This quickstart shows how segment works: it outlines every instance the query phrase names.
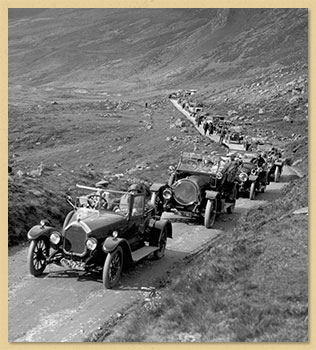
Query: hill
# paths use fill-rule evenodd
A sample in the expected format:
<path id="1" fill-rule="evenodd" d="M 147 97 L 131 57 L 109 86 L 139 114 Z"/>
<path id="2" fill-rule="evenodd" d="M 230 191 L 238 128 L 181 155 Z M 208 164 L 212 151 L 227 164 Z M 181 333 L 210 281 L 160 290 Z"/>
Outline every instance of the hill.
<path id="1" fill-rule="evenodd" d="M 210 323 L 219 334 L 224 334 L 228 323 L 231 331 L 224 341 L 307 341 L 307 311 L 307 217 L 295 219 L 288 215 L 297 207 L 307 205 L 308 159 L 308 90 L 307 9 L 9 9 L 9 164 L 13 170 L 9 177 L 9 246 L 25 241 L 27 229 L 44 217 L 50 217 L 58 226 L 68 209 L 64 194 L 76 195 L 75 183 L 90 185 L 105 177 L 113 188 L 122 189 L 135 180 L 148 183 L 167 180 L 169 164 L 175 164 L 181 151 L 217 149 L 218 145 L 208 143 L 188 123 L 184 129 L 173 126 L 179 116 L 168 101 L 168 94 L 178 89 L 197 88 L 196 98 L 201 100 L 213 115 L 234 115 L 236 121 L 247 123 L 250 136 L 264 136 L 284 149 L 289 164 L 294 164 L 304 176 L 288 187 L 278 202 L 263 211 L 257 210 L 242 218 L 236 230 L 222 237 L 215 253 L 212 249 L 191 262 L 181 277 L 187 276 L 214 257 L 209 273 L 203 270 L 214 289 L 206 289 L 195 280 L 188 288 L 198 289 L 199 297 L 211 292 L 220 295 L 221 291 L 235 285 L 242 307 L 229 310 L 223 307 L 234 298 L 227 294 L 227 299 L 219 298 L 214 310 L 221 313 L 223 327 L 221 331 Z M 153 312 L 154 319 L 159 314 L 164 320 L 179 322 L 179 313 L 164 315 L 161 306 L 180 308 L 169 298 Z M 263 289 L 268 297 L 255 293 L 264 285 L 254 277 L 270 273 L 274 265 L 279 274 L 270 275 L 271 289 Z M 289 239 L 289 250 L 297 245 L 299 252 L 294 257 L 282 248 L 282 239 Z M 282 280 L 285 291 L 291 286 L 286 296 L 276 287 L 282 273 L 289 278 Z M 157 335 L 159 340 L 180 341 L 170 334 L 169 338 L 162 332 Z M 184 286 L 180 278 L 170 289 L 175 292 Z M 298 334 L 289 335 L 294 322 L 300 325 Z M 268 323 L 275 318 L 276 331 L 274 335 Z M 43 170 L 38 177 L 35 171 L 42 161 Z M 255 279 L 244 285 L 247 273 Z M 301 274 L 301 284 L 290 283 Z M 215 341 L 208 332 L 203 341 Z M 272 307 L 270 303 L 276 294 L 278 303 Z M 280 248 L 269 255 L 271 245 Z M 290 274 L 293 261 L 297 262 L 296 269 Z M 188 322 L 182 329 L 185 334 L 190 326 Z M 258 234 L 251 242 L 250 232 Z M 280 235 L 274 237 L 275 227 Z M 196 332 L 204 332 L 202 325 Z M 248 258 L 252 265 L 244 264 Z M 279 223 L 276 214 L 283 218 Z M 214 275 L 218 266 L 221 272 Z M 261 308 L 263 301 L 268 307 Z M 239 253 L 234 257 L 230 251 Z M 144 342 L 147 335 L 141 335 Z"/>

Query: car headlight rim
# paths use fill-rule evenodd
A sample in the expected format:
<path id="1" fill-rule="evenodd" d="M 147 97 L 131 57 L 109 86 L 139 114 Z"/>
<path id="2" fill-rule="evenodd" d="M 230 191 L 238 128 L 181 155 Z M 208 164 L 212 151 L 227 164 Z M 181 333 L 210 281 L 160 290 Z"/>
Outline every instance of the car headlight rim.
<path id="1" fill-rule="evenodd" d="M 223 176 L 222 171 L 221 173 L 220 171 L 216 173 L 216 178 L 219 180 L 223 178 Z"/>
<path id="2" fill-rule="evenodd" d="M 163 193 L 163 198 L 166 200 L 168 200 L 172 198 L 172 190 L 169 188 L 168 188 L 164 190 Z"/>
<path id="3" fill-rule="evenodd" d="M 243 172 L 239 174 L 239 179 L 243 182 L 247 181 L 248 177 L 249 176 L 245 173 Z"/>
<path id="4" fill-rule="evenodd" d="M 61 240 L 61 236 L 60 235 L 57 231 L 53 231 L 50 236 L 50 242 L 55 245 L 59 244 Z"/>
<path id="5" fill-rule="evenodd" d="M 87 249 L 91 250 L 91 251 L 95 250 L 97 246 L 97 242 L 96 238 L 92 237 L 91 237 L 87 239 L 86 244 Z"/>

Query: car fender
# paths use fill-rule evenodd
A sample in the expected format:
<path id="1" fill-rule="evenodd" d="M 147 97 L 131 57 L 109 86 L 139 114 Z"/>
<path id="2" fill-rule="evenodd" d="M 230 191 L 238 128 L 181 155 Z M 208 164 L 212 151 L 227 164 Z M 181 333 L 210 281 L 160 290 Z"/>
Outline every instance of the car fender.
<path id="1" fill-rule="evenodd" d="M 124 258 L 124 266 L 129 266 L 133 264 L 133 261 L 130 247 L 127 241 L 123 238 L 119 238 L 111 237 L 111 236 L 106 238 L 103 244 L 103 251 L 106 253 L 110 253 L 114 251 L 118 246 L 121 246 L 123 250 Z"/>
<path id="2" fill-rule="evenodd" d="M 159 238 L 160 240 L 160 236 L 164 229 L 166 228 L 167 232 L 167 236 L 168 238 L 172 238 L 172 225 L 170 221 L 168 220 L 161 220 L 151 219 L 149 222 L 149 228 L 159 230 Z"/>
<path id="3" fill-rule="evenodd" d="M 29 240 L 34 240 L 41 236 L 49 237 L 52 232 L 55 231 L 57 231 L 61 236 L 61 233 L 56 228 L 52 227 L 46 227 L 48 226 L 43 227 L 40 225 L 35 225 L 28 231 L 27 236 Z"/>
<path id="4" fill-rule="evenodd" d="M 206 199 L 210 199 L 211 200 L 216 198 L 219 194 L 219 192 L 210 190 L 206 190 L 205 193 L 205 197 Z"/>
<path id="5" fill-rule="evenodd" d="M 157 192 L 164 186 L 166 185 L 164 184 L 159 183 L 155 183 L 150 186 L 150 191 L 153 192 Z"/>
<path id="6" fill-rule="evenodd" d="M 253 182 L 257 181 L 258 177 L 257 175 L 249 175 L 249 181 Z"/>

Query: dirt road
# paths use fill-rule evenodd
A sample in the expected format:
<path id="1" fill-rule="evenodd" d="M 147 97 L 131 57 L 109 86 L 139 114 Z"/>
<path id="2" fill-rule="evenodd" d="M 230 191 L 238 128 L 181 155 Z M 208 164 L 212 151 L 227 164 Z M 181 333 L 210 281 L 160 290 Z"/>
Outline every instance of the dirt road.
<path id="1" fill-rule="evenodd" d="M 173 239 L 168 240 L 167 249 L 165 257 L 159 261 L 147 259 L 122 276 L 117 286 L 112 290 L 104 290 L 100 276 L 77 271 L 67 271 L 63 268 L 54 265 L 48 266 L 41 278 L 35 278 L 28 273 L 26 260 L 27 247 L 10 251 L 8 264 L 9 280 L 8 288 L 9 300 L 8 341 L 13 342 L 82 342 L 92 332 L 96 330 L 113 315 L 117 315 L 140 298 L 144 298 L 144 287 L 148 288 L 159 284 L 159 280 L 165 278 L 170 270 L 174 268 L 176 263 L 180 261 L 189 254 L 193 253 L 212 240 L 218 235 L 232 229 L 241 213 L 248 209 L 263 205 L 268 202 L 273 201 L 280 195 L 280 190 L 286 183 L 287 177 L 283 176 L 281 183 L 271 183 L 264 194 L 258 194 L 255 200 L 251 201 L 245 198 L 238 199 L 234 214 L 224 214 L 215 222 L 214 229 L 206 229 L 202 226 L 179 223 L 173 224 Z M 285 175 L 290 174 L 286 170 Z"/>

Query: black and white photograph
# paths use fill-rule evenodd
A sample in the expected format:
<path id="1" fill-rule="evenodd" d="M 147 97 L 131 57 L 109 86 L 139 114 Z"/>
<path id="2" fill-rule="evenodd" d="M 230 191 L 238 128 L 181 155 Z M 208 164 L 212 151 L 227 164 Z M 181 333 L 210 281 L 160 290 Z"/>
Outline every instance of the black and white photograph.
<path id="1" fill-rule="evenodd" d="M 309 343 L 308 226 L 309 138 L 308 40 L 309 8 L 125 8 L 8 8 L 8 343 L 19 343 Z"/>

